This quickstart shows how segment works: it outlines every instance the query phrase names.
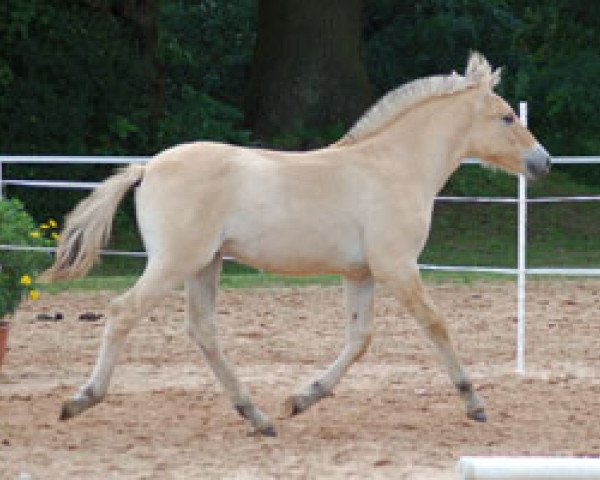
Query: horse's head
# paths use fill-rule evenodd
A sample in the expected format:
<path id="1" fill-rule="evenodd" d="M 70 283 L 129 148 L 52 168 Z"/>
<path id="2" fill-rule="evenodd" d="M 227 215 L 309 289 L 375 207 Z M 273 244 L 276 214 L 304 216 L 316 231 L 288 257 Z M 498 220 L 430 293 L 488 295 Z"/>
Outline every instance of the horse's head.
<path id="1" fill-rule="evenodd" d="M 549 154 L 523 124 L 510 106 L 501 97 L 494 93 L 493 89 L 500 81 L 500 69 L 493 71 L 485 58 L 477 53 L 473 53 L 470 57 L 465 75 L 465 79 L 474 83 L 476 90 L 476 100 L 475 115 L 469 140 L 468 155 L 480 158 L 485 162 L 516 174 L 523 173 L 529 179 L 537 179 L 548 173 L 551 165 L 551 158 Z"/>

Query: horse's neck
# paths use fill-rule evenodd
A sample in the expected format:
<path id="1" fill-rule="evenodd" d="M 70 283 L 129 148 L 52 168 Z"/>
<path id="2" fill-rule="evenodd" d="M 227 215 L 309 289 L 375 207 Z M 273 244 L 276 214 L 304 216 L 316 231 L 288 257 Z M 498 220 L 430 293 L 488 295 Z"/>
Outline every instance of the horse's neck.
<path id="1" fill-rule="evenodd" d="M 369 148 L 381 152 L 377 157 L 393 163 L 398 172 L 403 175 L 409 173 L 422 180 L 424 186 L 435 195 L 439 192 L 453 172 L 457 169 L 465 155 L 471 121 L 472 105 L 459 97 L 465 94 L 460 94 L 432 100 L 416 107 L 399 118 L 383 130 L 368 140 Z"/>

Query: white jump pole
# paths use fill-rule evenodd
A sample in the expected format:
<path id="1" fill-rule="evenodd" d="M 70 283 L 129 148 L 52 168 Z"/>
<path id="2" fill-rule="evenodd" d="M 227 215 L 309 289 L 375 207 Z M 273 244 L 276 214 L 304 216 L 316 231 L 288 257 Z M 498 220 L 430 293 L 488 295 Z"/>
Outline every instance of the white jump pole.
<path id="1" fill-rule="evenodd" d="M 461 457 L 458 463 L 458 480 L 553 480 L 557 479 L 564 480 L 600 480 L 600 458 L 547 457 Z"/>
<path id="2" fill-rule="evenodd" d="M 526 257 L 527 203 L 527 180 L 522 173 L 518 178 L 518 213 L 517 268 L 518 272 L 517 287 L 517 350 L 516 369 L 518 374 L 523 374 L 525 370 L 524 357 L 525 349 L 526 311 L 525 307 L 526 299 Z M 520 121 L 527 128 L 528 120 L 527 102 L 519 102 L 519 111 Z"/>

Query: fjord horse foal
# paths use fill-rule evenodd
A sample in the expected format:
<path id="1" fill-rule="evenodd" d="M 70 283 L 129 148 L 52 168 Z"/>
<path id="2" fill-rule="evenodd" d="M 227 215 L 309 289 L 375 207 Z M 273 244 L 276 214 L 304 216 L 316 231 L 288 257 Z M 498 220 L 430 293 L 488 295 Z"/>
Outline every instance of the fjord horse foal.
<path id="1" fill-rule="evenodd" d="M 158 154 L 145 166 L 130 166 L 107 180 L 68 216 L 53 266 L 45 273 L 46 280 L 68 279 L 86 275 L 109 236 L 113 215 L 122 197 L 135 186 L 137 220 L 148 255 L 146 270 L 131 289 L 113 301 L 97 361 L 89 381 L 63 407 L 61 419 L 71 418 L 104 399 L 114 367 L 129 330 L 171 289 L 184 281 L 187 298 L 186 323 L 190 336 L 196 342 L 237 411 L 261 434 L 276 435 L 272 422 L 253 402 L 217 343 L 215 304 L 222 257 L 228 255 L 257 268 L 288 274 L 335 273 L 345 277 L 348 318 L 345 347 L 333 364 L 318 378 L 286 400 L 288 414 L 296 415 L 330 393 L 352 363 L 365 352 L 372 336 L 374 283 L 384 283 L 421 325 L 442 358 L 451 379 L 464 400 L 469 418 L 484 421 L 485 410 L 450 342 L 445 323 L 424 290 L 416 262 L 429 233 L 434 198 L 464 157 L 476 157 L 510 172 L 536 178 L 548 173 L 551 158 L 526 128 L 518 122 L 511 107 L 492 91 L 501 78 L 481 55 L 473 53 L 464 75 L 436 76 L 415 80 L 389 93 L 370 109 L 340 141 L 324 149 L 305 153 L 287 153 L 206 142 L 184 144 Z"/>

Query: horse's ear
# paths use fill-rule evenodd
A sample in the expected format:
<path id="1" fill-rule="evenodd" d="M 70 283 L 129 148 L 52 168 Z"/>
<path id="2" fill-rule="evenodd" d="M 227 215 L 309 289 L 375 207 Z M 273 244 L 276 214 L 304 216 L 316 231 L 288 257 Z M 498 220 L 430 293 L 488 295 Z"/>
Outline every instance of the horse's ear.
<path id="1" fill-rule="evenodd" d="M 469 80 L 479 85 L 483 88 L 487 88 L 492 89 L 499 84 L 501 77 L 501 67 L 492 72 L 492 67 L 484 56 L 478 52 L 471 52 L 465 73 L 465 77 Z"/>
<path id="2" fill-rule="evenodd" d="M 492 89 L 497 86 L 500 82 L 501 81 L 502 67 L 498 68 L 492 73 L 490 81 L 490 86 Z"/>
<path id="3" fill-rule="evenodd" d="M 472 51 L 469 57 L 468 63 L 465 72 L 465 76 L 467 79 L 476 83 L 479 83 L 487 77 L 489 77 L 492 73 L 490 64 L 482 54 L 476 51 Z"/>

